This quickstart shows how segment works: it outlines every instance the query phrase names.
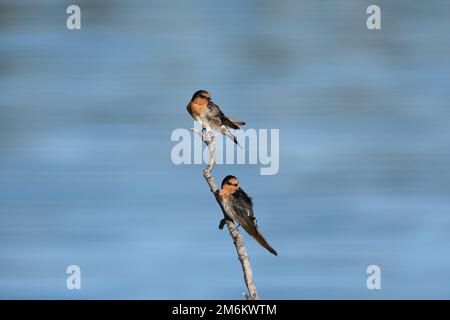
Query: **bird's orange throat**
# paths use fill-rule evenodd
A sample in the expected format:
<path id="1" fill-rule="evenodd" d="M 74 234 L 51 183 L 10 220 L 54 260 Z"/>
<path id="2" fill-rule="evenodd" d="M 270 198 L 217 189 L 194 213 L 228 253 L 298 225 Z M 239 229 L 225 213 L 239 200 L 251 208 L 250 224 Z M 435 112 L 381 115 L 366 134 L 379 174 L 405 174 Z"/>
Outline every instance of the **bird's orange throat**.
<path id="1" fill-rule="evenodd" d="M 200 104 L 195 102 L 195 100 L 190 102 L 190 107 L 192 114 L 196 115 L 194 116 L 199 116 L 205 112 L 207 105 L 208 104 Z"/>
<path id="2" fill-rule="evenodd" d="M 222 189 L 219 192 L 219 197 L 223 200 L 227 199 L 231 196 L 230 195 L 234 193 L 238 188 L 226 185 L 224 185 Z"/>
<path id="3" fill-rule="evenodd" d="M 222 189 L 219 192 L 219 196 L 221 200 L 223 200 L 227 199 L 230 195 L 231 194 L 228 190 Z"/>

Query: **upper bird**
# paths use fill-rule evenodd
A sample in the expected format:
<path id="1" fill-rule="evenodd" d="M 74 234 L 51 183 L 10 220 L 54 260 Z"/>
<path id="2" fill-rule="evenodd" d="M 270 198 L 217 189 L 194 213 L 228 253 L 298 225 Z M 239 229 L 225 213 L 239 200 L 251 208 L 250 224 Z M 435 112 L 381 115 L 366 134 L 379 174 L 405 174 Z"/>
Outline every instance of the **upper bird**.
<path id="1" fill-rule="evenodd" d="M 268 243 L 258 228 L 256 219 L 253 212 L 253 204 L 252 200 L 239 185 L 239 183 L 236 177 L 231 175 L 228 175 L 223 179 L 220 191 L 218 191 L 218 196 L 221 205 L 228 217 L 235 222 L 241 225 L 248 234 L 262 246 L 274 255 L 278 254 Z M 218 227 L 222 229 L 225 222 L 223 219 Z"/>
<path id="2" fill-rule="evenodd" d="M 238 145 L 239 144 L 236 138 L 229 130 L 229 128 L 236 129 L 240 129 L 240 125 L 245 125 L 244 121 L 233 119 L 224 115 L 219 106 L 212 102 L 210 94 L 205 90 L 200 90 L 195 92 L 187 106 L 187 109 L 191 116 L 202 125 L 203 129 L 210 131 L 214 129 L 229 137 Z"/>

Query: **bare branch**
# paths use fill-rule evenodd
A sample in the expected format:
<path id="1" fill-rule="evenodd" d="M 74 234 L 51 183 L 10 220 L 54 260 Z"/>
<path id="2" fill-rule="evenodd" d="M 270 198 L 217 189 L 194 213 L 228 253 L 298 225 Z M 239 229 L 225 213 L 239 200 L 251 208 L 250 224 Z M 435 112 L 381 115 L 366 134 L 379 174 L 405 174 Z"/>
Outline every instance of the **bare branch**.
<path id="1" fill-rule="evenodd" d="M 215 135 L 209 135 L 213 132 L 200 132 L 196 129 L 192 129 L 205 143 L 207 145 L 210 157 L 208 164 L 204 170 L 204 177 L 222 210 L 228 230 L 236 249 L 244 274 L 244 280 L 248 290 L 246 297 L 249 300 L 257 300 L 259 299 L 256 287 L 253 278 L 253 274 L 249 257 L 246 250 L 243 238 L 239 231 L 231 220 L 226 218 L 227 216 L 224 210 L 218 195 L 218 191 L 212 172 L 216 162 L 216 156 Z"/>

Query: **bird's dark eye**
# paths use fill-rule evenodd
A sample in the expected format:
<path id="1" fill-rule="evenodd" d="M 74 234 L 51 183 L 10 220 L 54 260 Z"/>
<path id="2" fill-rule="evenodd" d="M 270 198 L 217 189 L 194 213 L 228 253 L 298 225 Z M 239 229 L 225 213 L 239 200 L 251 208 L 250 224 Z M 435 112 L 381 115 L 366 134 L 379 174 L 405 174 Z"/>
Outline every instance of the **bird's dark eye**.
<path id="1" fill-rule="evenodd" d="M 230 182 L 227 182 L 227 185 L 233 186 L 237 187 L 238 185 L 238 183 L 234 184 Z"/>
<path id="2" fill-rule="evenodd" d="M 209 101 L 211 100 L 211 98 L 202 94 L 199 94 L 199 98 L 200 97 Z"/>

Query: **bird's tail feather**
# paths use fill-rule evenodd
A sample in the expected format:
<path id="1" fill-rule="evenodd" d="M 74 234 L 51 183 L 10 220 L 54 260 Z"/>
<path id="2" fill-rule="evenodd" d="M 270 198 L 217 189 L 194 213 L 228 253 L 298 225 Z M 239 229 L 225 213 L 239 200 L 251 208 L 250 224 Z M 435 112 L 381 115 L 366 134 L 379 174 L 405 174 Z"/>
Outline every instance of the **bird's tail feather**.
<path id="1" fill-rule="evenodd" d="M 263 247 L 276 256 L 277 256 L 277 254 L 276 250 L 271 247 L 264 237 L 260 231 L 258 227 L 254 226 L 253 227 L 249 227 L 249 225 L 244 223 L 242 226 L 251 237 L 258 243 Z"/>
<path id="2" fill-rule="evenodd" d="M 242 147 L 237 140 L 237 138 L 227 129 L 226 129 L 222 132 L 227 136 L 236 144 L 242 149 Z"/>
<path id="3" fill-rule="evenodd" d="M 232 123 L 238 126 L 245 125 L 246 123 L 247 122 L 231 118 L 228 118 Z"/>
<path id="4" fill-rule="evenodd" d="M 268 250 L 268 251 L 276 256 L 277 256 L 277 254 L 276 250 L 271 247 L 266 240 L 262 234 L 261 234 L 258 229 L 258 233 L 254 236 L 253 237 L 261 246 Z"/>
<path id="5" fill-rule="evenodd" d="M 223 123 L 224 125 L 233 129 L 240 129 L 239 126 L 240 125 L 244 125 L 245 123 L 246 122 L 242 121 L 226 117 L 223 119 Z"/>

